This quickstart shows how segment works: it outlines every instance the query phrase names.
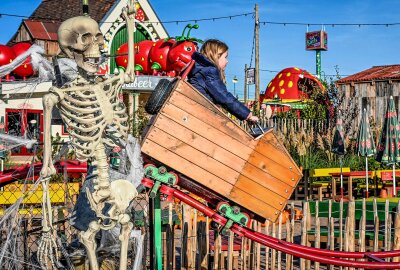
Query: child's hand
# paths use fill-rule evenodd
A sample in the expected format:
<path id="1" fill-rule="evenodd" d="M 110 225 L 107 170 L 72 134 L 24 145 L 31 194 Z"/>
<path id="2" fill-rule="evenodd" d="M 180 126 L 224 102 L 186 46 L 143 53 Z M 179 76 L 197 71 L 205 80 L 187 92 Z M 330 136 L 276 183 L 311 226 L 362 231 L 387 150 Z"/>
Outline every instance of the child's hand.
<path id="1" fill-rule="evenodd" d="M 247 118 L 246 121 L 248 121 L 250 123 L 255 123 L 259 121 L 259 119 L 256 115 L 255 117 L 250 111 L 250 113 Z"/>

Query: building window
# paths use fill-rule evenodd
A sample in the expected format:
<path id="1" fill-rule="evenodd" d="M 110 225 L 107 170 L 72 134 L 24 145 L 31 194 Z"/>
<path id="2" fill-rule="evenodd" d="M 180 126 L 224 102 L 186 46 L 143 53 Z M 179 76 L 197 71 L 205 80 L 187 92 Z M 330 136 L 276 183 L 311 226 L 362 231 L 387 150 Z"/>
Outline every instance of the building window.
<path id="1" fill-rule="evenodd" d="M 8 135 L 37 140 L 39 143 L 43 142 L 43 110 L 13 109 L 6 109 L 6 113 L 5 130 Z M 11 150 L 11 155 L 33 155 L 33 149 L 28 149 L 24 146 L 19 146 Z"/>
<path id="2" fill-rule="evenodd" d="M 362 111 L 365 107 L 365 109 L 369 110 L 368 97 L 362 97 Z"/>

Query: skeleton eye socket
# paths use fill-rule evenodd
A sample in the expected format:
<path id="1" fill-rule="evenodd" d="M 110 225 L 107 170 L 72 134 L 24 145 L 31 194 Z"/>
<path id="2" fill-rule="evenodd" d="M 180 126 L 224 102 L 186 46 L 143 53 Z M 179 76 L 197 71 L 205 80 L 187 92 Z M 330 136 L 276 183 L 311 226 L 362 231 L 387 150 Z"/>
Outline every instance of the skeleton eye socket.
<path id="1" fill-rule="evenodd" d="M 96 42 L 99 46 L 99 48 L 100 50 L 104 49 L 104 38 L 102 34 L 100 33 L 99 32 L 96 36 Z"/>
<path id="2" fill-rule="evenodd" d="M 104 43 L 104 38 L 102 34 L 100 33 L 99 32 L 96 36 L 96 39 L 97 43 L 101 44 Z"/>
<path id="3" fill-rule="evenodd" d="M 82 39 L 81 39 L 83 44 L 85 45 L 89 45 L 93 40 L 92 34 L 88 33 L 82 35 Z"/>

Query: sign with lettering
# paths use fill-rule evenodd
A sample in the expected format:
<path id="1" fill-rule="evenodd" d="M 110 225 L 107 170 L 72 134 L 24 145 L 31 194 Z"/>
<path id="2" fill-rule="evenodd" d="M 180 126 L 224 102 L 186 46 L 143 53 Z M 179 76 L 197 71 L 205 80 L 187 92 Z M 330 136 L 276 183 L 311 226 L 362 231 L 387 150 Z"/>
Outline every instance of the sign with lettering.
<path id="1" fill-rule="evenodd" d="M 246 71 L 246 84 L 248 85 L 255 84 L 255 68 L 248 68 Z"/>
<path id="2" fill-rule="evenodd" d="M 307 32 L 306 35 L 306 50 L 328 50 L 328 44 L 327 33 L 324 31 L 316 31 L 312 32 Z"/>
<path id="3" fill-rule="evenodd" d="M 140 91 L 138 92 L 145 91 L 154 91 L 154 90 L 158 83 L 161 79 L 166 79 L 170 80 L 174 79 L 170 77 L 158 76 L 148 76 L 142 75 L 144 76 L 135 76 L 135 80 L 131 83 L 127 84 L 124 85 L 123 89 L 125 90 Z"/>

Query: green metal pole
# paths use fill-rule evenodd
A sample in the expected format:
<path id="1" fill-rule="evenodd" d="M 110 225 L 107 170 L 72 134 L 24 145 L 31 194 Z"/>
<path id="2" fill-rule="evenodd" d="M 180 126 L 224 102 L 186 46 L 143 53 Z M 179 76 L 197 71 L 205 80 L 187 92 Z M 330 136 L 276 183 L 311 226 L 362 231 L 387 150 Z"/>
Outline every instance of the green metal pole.
<path id="1" fill-rule="evenodd" d="M 133 93 L 133 132 L 135 136 L 137 136 L 136 134 L 137 122 L 138 118 L 137 120 L 137 113 L 138 105 L 136 103 L 137 96 L 140 94 L 136 93 Z"/>
<path id="2" fill-rule="evenodd" d="M 319 79 L 321 78 L 321 50 L 316 50 L 316 73 Z"/>
<path id="3" fill-rule="evenodd" d="M 155 264 L 157 270 L 162 270 L 162 241 L 161 220 L 161 209 L 160 198 L 160 194 L 158 191 L 156 197 L 152 200 L 154 200 L 154 230 L 154 243 L 155 261 L 154 266 Z"/>

